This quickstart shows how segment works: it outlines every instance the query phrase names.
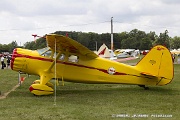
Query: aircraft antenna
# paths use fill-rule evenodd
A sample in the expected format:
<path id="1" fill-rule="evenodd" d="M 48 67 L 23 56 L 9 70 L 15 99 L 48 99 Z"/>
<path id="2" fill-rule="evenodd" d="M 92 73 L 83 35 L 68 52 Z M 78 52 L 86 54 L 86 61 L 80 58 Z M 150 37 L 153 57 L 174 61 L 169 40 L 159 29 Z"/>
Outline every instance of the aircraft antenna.
<path id="1" fill-rule="evenodd" d="M 54 55 L 55 53 L 55 68 L 54 66 L 55 71 L 54 74 L 55 72 L 54 76 L 55 74 L 54 78 L 55 76 L 55 80 L 54 93 L 54 105 L 56 105 L 56 89 L 57 85 L 56 87 L 57 83 L 56 85 L 57 80 L 56 71 L 56 52 L 57 54 L 56 49 L 56 36 L 55 39 L 55 50 L 54 48 L 55 52 Z"/>

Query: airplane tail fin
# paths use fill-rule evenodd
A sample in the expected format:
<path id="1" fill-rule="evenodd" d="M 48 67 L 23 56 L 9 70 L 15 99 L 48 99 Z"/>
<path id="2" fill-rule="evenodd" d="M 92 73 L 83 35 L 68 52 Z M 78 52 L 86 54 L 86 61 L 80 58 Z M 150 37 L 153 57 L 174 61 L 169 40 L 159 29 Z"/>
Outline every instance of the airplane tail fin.
<path id="1" fill-rule="evenodd" d="M 172 58 L 170 51 L 165 47 L 160 45 L 156 45 L 158 46 L 153 47 L 146 56 L 145 55 L 143 59 L 142 57 L 142 60 L 135 66 L 141 71 L 143 72 L 140 74 L 145 75 L 157 77 L 164 78 L 170 81 L 166 83 L 172 82 L 171 81 L 173 78 L 174 74 L 174 70 Z"/>

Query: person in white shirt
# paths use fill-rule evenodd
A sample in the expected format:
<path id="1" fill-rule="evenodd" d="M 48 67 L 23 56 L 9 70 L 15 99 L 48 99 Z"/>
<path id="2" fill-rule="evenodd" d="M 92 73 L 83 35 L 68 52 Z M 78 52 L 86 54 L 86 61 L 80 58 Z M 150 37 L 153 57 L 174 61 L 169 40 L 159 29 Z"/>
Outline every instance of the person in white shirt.
<path id="1" fill-rule="evenodd" d="M 4 56 L 2 56 L 1 59 L 1 67 L 2 65 L 1 69 L 4 69 Z"/>

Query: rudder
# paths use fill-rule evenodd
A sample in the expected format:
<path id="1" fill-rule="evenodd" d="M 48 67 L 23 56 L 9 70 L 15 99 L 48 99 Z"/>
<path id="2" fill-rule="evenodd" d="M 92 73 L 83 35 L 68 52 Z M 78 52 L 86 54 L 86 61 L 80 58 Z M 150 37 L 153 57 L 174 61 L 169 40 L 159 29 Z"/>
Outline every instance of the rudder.
<path id="1" fill-rule="evenodd" d="M 147 55 L 136 65 L 137 69 L 138 69 L 143 72 L 141 73 L 147 74 L 158 77 L 168 79 L 169 81 L 170 82 L 173 78 L 174 74 L 172 57 L 170 51 L 165 47 L 161 45 L 156 45 L 158 46 L 153 47 Z"/>

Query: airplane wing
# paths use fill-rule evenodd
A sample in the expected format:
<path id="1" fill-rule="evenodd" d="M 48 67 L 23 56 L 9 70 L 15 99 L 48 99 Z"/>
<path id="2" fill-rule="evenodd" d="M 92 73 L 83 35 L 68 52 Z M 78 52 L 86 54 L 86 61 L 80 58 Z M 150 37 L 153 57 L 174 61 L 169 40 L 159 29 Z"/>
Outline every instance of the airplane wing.
<path id="1" fill-rule="evenodd" d="M 49 34 L 47 35 L 46 36 L 46 40 L 48 45 L 51 49 L 55 51 L 55 48 L 57 52 L 61 51 L 63 54 L 63 52 L 67 52 L 74 55 L 80 55 L 85 56 L 89 58 L 93 59 L 98 57 L 99 56 L 92 51 L 87 48 L 81 44 L 70 38 L 65 36 L 53 34 Z"/>

